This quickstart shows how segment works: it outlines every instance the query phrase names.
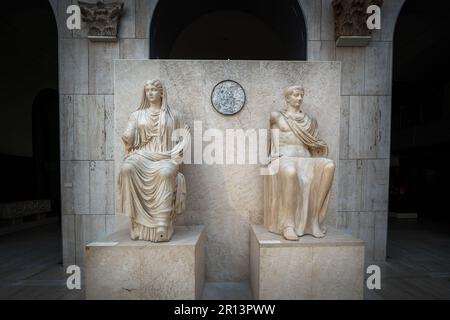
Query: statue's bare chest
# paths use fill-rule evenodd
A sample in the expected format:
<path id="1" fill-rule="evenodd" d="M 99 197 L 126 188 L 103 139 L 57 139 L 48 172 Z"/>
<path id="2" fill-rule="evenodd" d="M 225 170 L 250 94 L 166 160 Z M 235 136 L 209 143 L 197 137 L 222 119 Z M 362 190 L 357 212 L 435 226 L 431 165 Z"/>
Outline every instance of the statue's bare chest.
<path id="1" fill-rule="evenodd" d="M 292 133 L 292 131 L 290 127 L 286 121 L 286 119 L 282 116 L 280 116 L 277 120 L 275 124 L 274 129 L 278 129 L 282 132 L 280 133 Z"/>
<path id="2" fill-rule="evenodd" d="M 274 124 L 272 125 L 272 129 L 278 129 L 279 131 L 279 141 L 280 145 L 301 145 L 301 143 L 288 124 L 283 116 L 280 116 Z"/>

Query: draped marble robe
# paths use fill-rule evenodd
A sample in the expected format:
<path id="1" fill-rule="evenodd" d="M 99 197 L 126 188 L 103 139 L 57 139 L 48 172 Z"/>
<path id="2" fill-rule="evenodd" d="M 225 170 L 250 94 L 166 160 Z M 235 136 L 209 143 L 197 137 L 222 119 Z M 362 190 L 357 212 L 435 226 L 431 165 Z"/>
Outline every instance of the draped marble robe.
<path id="1" fill-rule="evenodd" d="M 309 235 L 317 236 L 317 227 L 320 228 L 320 237 L 324 236 L 326 229 L 323 225 L 327 212 L 332 184 L 326 185 L 323 178 L 326 169 L 334 175 L 334 161 L 327 159 L 328 149 L 326 143 L 319 138 L 317 121 L 301 111 L 294 114 L 286 111 L 281 111 L 280 116 L 297 139 L 297 146 L 304 149 L 305 157 L 293 157 L 283 154 L 283 145 L 274 143 L 275 139 L 280 137 L 274 135 L 274 130 L 269 135 L 268 152 L 270 161 L 269 168 L 274 174 L 265 176 L 264 183 L 265 202 L 264 207 L 264 225 L 271 233 L 282 234 L 287 227 L 292 227 L 298 236 Z M 286 167 L 295 168 L 295 175 L 288 175 L 288 179 L 292 179 L 296 188 L 295 192 L 291 194 L 283 194 L 283 179 L 286 179 Z M 283 197 L 291 197 L 291 201 L 284 203 Z"/>
<path id="2" fill-rule="evenodd" d="M 182 160 L 183 149 L 189 144 L 189 127 L 185 125 L 181 116 L 177 111 L 173 110 L 163 100 L 162 109 L 155 113 L 148 108 L 141 108 L 131 114 L 124 133 L 122 139 L 127 149 L 127 154 L 125 158 L 119 175 L 120 201 L 120 208 L 123 213 L 131 218 L 131 239 L 136 240 L 145 240 L 154 242 L 169 241 L 173 233 L 173 224 L 177 215 L 183 213 L 186 195 L 186 186 L 183 174 L 178 171 Z M 182 129 L 181 137 L 173 142 L 172 137 L 174 130 Z"/>

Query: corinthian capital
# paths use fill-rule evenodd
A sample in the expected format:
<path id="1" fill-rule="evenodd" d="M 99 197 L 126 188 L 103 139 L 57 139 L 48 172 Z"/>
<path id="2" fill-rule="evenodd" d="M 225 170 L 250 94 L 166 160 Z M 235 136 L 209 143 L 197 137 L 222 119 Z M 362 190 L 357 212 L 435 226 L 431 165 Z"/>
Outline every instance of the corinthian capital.
<path id="1" fill-rule="evenodd" d="M 333 0 L 332 5 L 334 10 L 335 28 L 335 37 L 339 46 L 339 42 L 343 43 L 343 45 L 351 45 L 352 43 L 357 46 L 360 45 L 367 45 L 370 40 L 372 32 L 367 26 L 367 22 L 369 15 L 367 12 L 367 8 L 372 5 L 382 6 L 384 0 Z"/>
<path id="2" fill-rule="evenodd" d="M 79 1 L 83 23 L 86 23 L 88 30 L 88 38 L 94 41 L 116 41 L 118 36 L 118 29 L 124 5 L 123 3 L 119 2 L 104 3 L 103 1 L 99 1 L 96 3 L 91 3 Z"/>

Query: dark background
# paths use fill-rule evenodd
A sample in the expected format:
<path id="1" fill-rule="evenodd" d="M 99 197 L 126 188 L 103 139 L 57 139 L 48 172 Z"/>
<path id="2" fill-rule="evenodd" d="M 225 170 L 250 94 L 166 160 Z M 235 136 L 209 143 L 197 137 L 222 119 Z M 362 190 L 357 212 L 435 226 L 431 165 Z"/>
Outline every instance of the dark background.
<path id="1" fill-rule="evenodd" d="M 435 7 L 428 2 L 416 0 L 407 0 L 399 16 L 395 32 L 394 47 L 391 158 L 390 203 L 390 211 L 399 212 L 417 212 L 420 219 L 450 220 L 447 202 L 450 190 L 450 170 L 448 166 L 450 153 L 450 5 L 448 1 L 434 1 Z"/>
<path id="2" fill-rule="evenodd" d="M 60 196 L 59 165 L 58 51 L 57 28 L 53 12 L 47 0 L 26 0 L 24 1 L 10 1 L 3 3 L 0 12 L 0 37 L 4 40 L 0 56 L 1 71 L 0 76 L 0 152 L 1 183 L 0 203 L 23 200 L 44 199 L 52 199 L 54 208 L 59 209 Z"/>

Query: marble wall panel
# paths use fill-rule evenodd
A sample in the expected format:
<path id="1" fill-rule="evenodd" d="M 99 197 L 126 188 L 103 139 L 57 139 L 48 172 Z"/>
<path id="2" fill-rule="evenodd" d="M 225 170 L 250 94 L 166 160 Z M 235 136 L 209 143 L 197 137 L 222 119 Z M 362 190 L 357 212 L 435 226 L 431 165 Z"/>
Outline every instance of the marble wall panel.
<path id="1" fill-rule="evenodd" d="M 62 214 L 89 214 L 89 162 L 85 161 L 61 161 L 61 202 Z"/>
<path id="2" fill-rule="evenodd" d="M 99 95 L 78 95 L 74 97 L 74 153 L 74 158 L 77 160 L 106 160 L 106 140 L 105 119 L 107 115 L 106 109 L 105 96 Z"/>
<path id="3" fill-rule="evenodd" d="M 155 8 L 157 4 L 158 0 L 136 0 L 136 38 L 143 39 L 149 39 L 150 35 L 150 29 L 151 19 Z"/>
<path id="4" fill-rule="evenodd" d="M 335 42 L 333 41 L 308 41 L 308 61 L 334 61 L 335 59 L 336 49 Z"/>
<path id="5" fill-rule="evenodd" d="M 363 211 L 388 211 L 389 182 L 389 159 L 378 159 L 376 160 L 364 160 L 363 187 Z"/>
<path id="6" fill-rule="evenodd" d="M 89 84 L 90 80 L 88 60 L 89 52 L 89 43 L 87 39 L 72 39 L 60 38 L 59 43 L 59 49 L 60 79 L 60 86 L 59 90 L 61 94 L 87 94 L 89 89 Z"/>
<path id="7" fill-rule="evenodd" d="M 149 39 L 120 39 L 120 59 L 147 59 L 149 56 Z"/>
<path id="8" fill-rule="evenodd" d="M 340 211 L 360 211 L 362 206 L 362 197 L 363 175 L 364 170 L 362 160 L 345 160 L 341 159 L 339 163 L 339 171 L 338 180 L 339 186 L 338 209 Z"/>
<path id="9" fill-rule="evenodd" d="M 387 231 L 388 221 L 388 212 L 375 212 L 374 246 L 374 252 L 373 261 L 386 261 L 387 238 L 388 230 Z"/>
<path id="10" fill-rule="evenodd" d="M 89 94 L 113 94 L 113 66 L 114 60 L 119 58 L 119 42 L 89 42 Z"/>
<path id="11" fill-rule="evenodd" d="M 355 96 L 364 94 L 364 83 L 365 61 L 365 52 L 366 48 L 354 47 L 337 47 L 336 50 L 336 60 L 341 61 L 342 65 L 342 87 L 341 94 L 344 95 L 355 95 Z"/>
<path id="12" fill-rule="evenodd" d="M 115 187 L 114 178 L 114 161 L 90 161 L 89 168 L 90 166 L 90 214 L 114 214 L 114 185 Z"/>
<path id="13" fill-rule="evenodd" d="M 348 128 L 348 159 L 385 159 L 390 157 L 390 131 L 391 115 L 390 96 L 351 96 L 350 101 L 348 115 L 348 123 L 341 124 L 341 127 Z M 347 145 L 346 141 L 342 141 L 344 145 Z"/>
<path id="14" fill-rule="evenodd" d="M 74 97 L 70 95 L 60 95 L 60 147 L 61 145 L 60 152 L 61 160 L 73 160 L 74 156 L 74 130 L 73 126 L 74 120 Z"/>
<path id="15" fill-rule="evenodd" d="M 334 45 L 335 41 L 335 34 L 334 15 L 334 11 L 332 5 L 332 1 L 334 0 L 320 0 L 322 1 L 321 22 L 321 40 L 331 40 Z"/>
<path id="16" fill-rule="evenodd" d="M 392 87 L 392 42 L 380 42 L 372 41 L 366 49 L 365 66 L 365 95 L 391 95 Z"/>
<path id="17" fill-rule="evenodd" d="M 219 129 L 225 135 L 225 129 L 267 129 L 269 113 L 273 110 L 280 110 L 284 107 L 283 96 L 283 88 L 295 84 L 305 85 L 306 93 L 304 110 L 319 120 L 320 134 L 330 147 L 330 157 L 338 163 L 339 151 L 340 84 L 339 63 L 333 62 L 310 63 L 304 62 L 202 61 L 155 61 L 128 60 L 115 62 L 115 169 L 117 177 L 124 154 L 124 149 L 120 139 L 130 113 L 137 108 L 143 89 L 143 85 L 147 79 L 160 78 L 166 83 L 168 92 L 168 101 L 172 108 L 182 111 L 193 130 L 195 121 L 200 121 L 203 133 L 208 129 Z M 258 165 L 202 165 L 190 164 L 183 167 L 187 182 L 187 208 L 184 222 L 205 224 L 207 233 L 206 272 L 208 281 L 238 281 L 248 278 L 248 227 L 251 221 L 261 221 L 263 210 L 263 184 Z M 219 114 L 212 107 L 210 101 L 211 92 L 215 85 L 226 78 L 237 81 L 244 87 L 247 97 L 246 105 L 240 113 L 232 117 Z M 337 205 L 337 195 L 338 183 L 335 181 L 330 209 L 334 222 Z M 203 147 L 209 143 L 204 142 Z"/>
<path id="18" fill-rule="evenodd" d="M 298 0 L 304 16 L 307 30 L 307 40 L 320 40 L 321 32 L 321 9 L 322 5 L 320 0 Z"/>
<path id="19" fill-rule="evenodd" d="M 96 241 L 106 235 L 106 215 L 75 215 L 76 235 L 76 261 L 78 265 L 84 265 L 84 255 L 85 245 L 91 242 Z"/>
<path id="20" fill-rule="evenodd" d="M 74 265 L 76 262 L 76 239 L 75 230 L 76 232 L 75 225 L 75 215 L 62 215 L 61 227 L 62 229 L 62 242 L 63 258 L 63 262 L 64 266 Z"/>

